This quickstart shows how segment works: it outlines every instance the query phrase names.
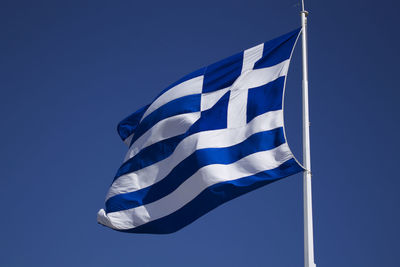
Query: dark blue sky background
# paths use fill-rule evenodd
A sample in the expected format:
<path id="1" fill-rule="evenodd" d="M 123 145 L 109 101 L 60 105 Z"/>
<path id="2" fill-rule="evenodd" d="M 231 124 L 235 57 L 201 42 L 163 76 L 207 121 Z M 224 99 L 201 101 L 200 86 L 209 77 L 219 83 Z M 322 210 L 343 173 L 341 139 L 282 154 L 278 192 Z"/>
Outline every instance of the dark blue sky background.
<path id="1" fill-rule="evenodd" d="M 168 235 L 135 235 L 116 232 L 96 224 L 96 212 L 102 207 L 107 189 L 127 150 L 116 134 L 116 125 L 123 118 L 150 101 L 164 88 L 184 75 L 232 54 L 300 27 L 299 0 L 277 0 L 129 1 L 0 1 L 0 116 L 1 120 L 0 149 L 0 266 L 303 266 L 302 175 L 296 175 L 262 188 L 223 205 L 177 233 Z M 310 0 L 305 3 L 309 12 L 309 44 L 310 98 L 315 244 L 315 261 L 320 267 L 355 266 L 399 266 L 400 233 L 399 156 L 399 54 L 398 3 L 392 0 L 373 1 L 357 0 L 318 1 Z M 285 105 L 285 113 L 288 141 L 296 156 L 301 160 L 301 46 L 297 46 L 289 72 Z"/>

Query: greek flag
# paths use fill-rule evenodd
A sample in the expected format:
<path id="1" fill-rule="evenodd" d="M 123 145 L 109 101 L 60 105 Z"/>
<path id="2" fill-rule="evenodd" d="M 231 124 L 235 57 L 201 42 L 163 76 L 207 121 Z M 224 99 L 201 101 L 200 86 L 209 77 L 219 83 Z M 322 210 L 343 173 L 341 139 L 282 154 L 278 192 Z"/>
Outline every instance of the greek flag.
<path id="1" fill-rule="evenodd" d="M 303 170 L 301 166 L 295 159 L 286 142 L 283 121 L 283 96 L 287 72 L 294 47 L 300 33 L 300 28 L 287 34 L 239 53 L 187 75 L 160 93 L 153 102 L 134 113 L 118 124 L 119 135 L 129 147 L 124 163 L 118 170 L 106 197 L 105 208 L 100 210 L 97 217 L 98 222 L 115 230 L 134 233 L 148 233 L 165 234 L 177 231 L 218 206 L 243 194 Z"/>

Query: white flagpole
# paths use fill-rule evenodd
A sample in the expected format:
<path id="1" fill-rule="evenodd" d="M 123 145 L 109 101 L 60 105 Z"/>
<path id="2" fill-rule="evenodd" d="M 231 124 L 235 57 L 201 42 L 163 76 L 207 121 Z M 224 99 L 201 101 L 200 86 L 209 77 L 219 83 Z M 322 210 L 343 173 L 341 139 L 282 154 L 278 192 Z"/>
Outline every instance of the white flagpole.
<path id="1" fill-rule="evenodd" d="M 310 135 L 309 128 L 310 124 L 309 119 L 308 85 L 308 73 L 307 50 L 307 18 L 308 12 L 304 8 L 304 0 L 302 0 L 301 22 L 302 24 L 302 47 L 303 69 L 302 94 L 303 110 L 303 162 L 305 169 L 303 176 L 304 211 L 304 267 L 315 267 L 314 258 L 313 229 L 312 204 L 311 181 L 311 173 L 310 150 Z"/>

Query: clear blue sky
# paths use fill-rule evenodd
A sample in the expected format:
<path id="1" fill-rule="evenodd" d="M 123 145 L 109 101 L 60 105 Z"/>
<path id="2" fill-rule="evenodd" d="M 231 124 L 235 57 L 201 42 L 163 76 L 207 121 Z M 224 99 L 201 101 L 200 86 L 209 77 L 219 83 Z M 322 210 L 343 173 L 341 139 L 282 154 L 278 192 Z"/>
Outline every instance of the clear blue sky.
<path id="1" fill-rule="evenodd" d="M 166 235 L 137 235 L 116 232 L 96 224 L 96 212 L 102 207 L 107 189 L 127 150 L 116 134 L 116 125 L 123 118 L 150 101 L 164 88 L 187 73 L 299 27 L 299 0 L 283 0 L 123 1 L 2 1 L 0 7 L 0 116 L 1 120 L 0 149 L 0 266 L 102 266 L 303 266 L 302 175 L 296 175 L 257 190 L 223 205 L 177 233 Z M 397 266 L 400 234 L 398 154 L 400 129 L 398 68 L 400 42 L 398 24 L 399 4 L 391 0 L 322 1 L 310 0 L 305 3 L 309 12 L 309 52 L 311 132 L 315 237 L 315 258 L 317 266 L 332 267 L 345 266 L 354 267 Z M 301 59 L 298 45 L 289 72 L 285 105 L 285 113 L 288 141 L 296 156 L 301 159 Z"/>

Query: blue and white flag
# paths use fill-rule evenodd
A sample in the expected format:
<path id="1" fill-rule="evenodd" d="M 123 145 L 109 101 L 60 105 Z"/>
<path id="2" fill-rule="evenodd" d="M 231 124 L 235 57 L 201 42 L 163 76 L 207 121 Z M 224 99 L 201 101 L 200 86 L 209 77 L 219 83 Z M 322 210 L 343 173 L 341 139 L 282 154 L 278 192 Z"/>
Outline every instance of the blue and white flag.
<path id="1" fill-rule="evenodd" d="M 304 170 L 295 159 L 286 142 L 283 121 L 283 96 L 287 72 L 294 47 L 300 33 L 300 28 L 273 40 L 256 46 L 194 72 L 168 87 L 151 103 L 125 119 L 118 126 L 119 135 L 129 146 L 125 161 L 119 169 L 106 197 L 105 208 L 99 211 L 97 219 L 99 223 L 116 230 L 135 233 L 152 233 L 163 234 L 177 231 L 223 203 L 255 189 Z"/>

